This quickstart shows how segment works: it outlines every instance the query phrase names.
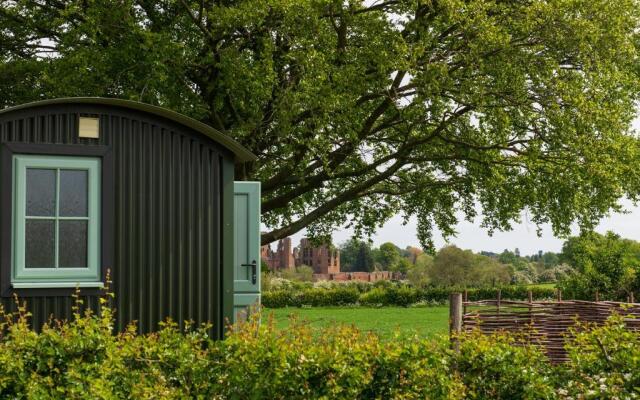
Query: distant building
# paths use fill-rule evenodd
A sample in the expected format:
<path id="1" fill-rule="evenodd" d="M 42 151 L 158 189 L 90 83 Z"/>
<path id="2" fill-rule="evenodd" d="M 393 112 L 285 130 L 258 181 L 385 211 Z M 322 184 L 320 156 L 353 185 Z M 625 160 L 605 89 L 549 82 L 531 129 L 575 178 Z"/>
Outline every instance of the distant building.
<path id="1" fill-rule="evenodd" d="M 327 280 L 338 281 L 358 281 L 373 282 L 381 280 L 397 280 L 404 279 L 403 273 L 386 271 L 362 272 L 340 272 L 340 251 L 331 246 L 324 245 L 314 246 L 310 240 L 306 238 L 301 239 L 299 246 L 292 248 L 292 243 L 291 238 L 285 238 L 278 241 L 275 252 L 272 250 L 270 245 L 261 246 L 261 257 L 271 270 L 275 271 L 291 269 L 303 265 L 310 266 L 313 270 L 313 277 L 314 281 L 323 281 Z"/>
<path id="2" fill-rule="evenodd" d="M 271 270 L 279 270 L 292 269 L 301 265 L 311 266 L 316 274 L 340 273 L 340 259 L 339 250 L 326 245 L 317 246 L 313 246 L 307 238 L 303 238 L 298 247 L 292 249 L 292 243 L 291 238 L 287 237 L 278 241 L 276 252 L 272 250 L 270 245 L 261 246 L 261 257 Z"/>
<path id="3" fill-rule="evenodd" d="M 303 238 L 300 243 L 299 252 L 299 257 L 297 260 L 296 265 L 306 265 L 312 267 L 315 274 L 330 274 L 340 272 L 340 263 L 339 250 L 326 245 L 317 246 L 313 246 L 307 238 Z"/>
<path id="4" fill-rule="evenodd" d="M 292 241 L 290 237 L 279 240 L 277 247 L 276 256 L 279 269 L 293 269 L 295 266 L 295 261 L 292 246 Z"/>
<path id="5" fill-rule="evenodd" d="M 263 245 L 260 249 L 260 256 L 262 261 L 266 263 L 269 269 L 273 270 L 277 269 L 275 265 L 274 253 L 272 250 L 270 245 Z"/>
<path id="6" fill-rule="evenodd" d="M 270 244 L 262 246 L 260 250 L 261 258 L 268 266 L 272 270 L 293 269 L 295 266 L 295 261 L 291 247 L 291 238 L 287 237 L 287 238 L 280 240 L 277 245 L 277 250 L 273 251 Z"/>

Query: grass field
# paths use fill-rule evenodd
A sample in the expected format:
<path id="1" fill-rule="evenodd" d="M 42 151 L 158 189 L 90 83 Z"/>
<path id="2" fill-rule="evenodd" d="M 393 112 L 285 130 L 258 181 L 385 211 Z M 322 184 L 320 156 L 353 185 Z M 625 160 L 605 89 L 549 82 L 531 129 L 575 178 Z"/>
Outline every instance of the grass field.
<path id="1" fill-rule="evenodd" d="M 282 328 L 288 326 L 292 314 L 296 315 L 299 320 L 309 324 L 314 328 L 321 328 L 336 324 L 352 324 L 364 332 L 371 331 L 387 339 L 392 338 L 396 331 L 402 334 L 417 334 L 423 337 L 432 337 L 438 334 L 446 334 L 448 329 L 448 306 L 436 306 L 432 307 L 418 307 L 412 308 L 392 307 L 370 308 L 366 307 L 348 308 L 335 308 L 329 307 L 265 309 L 265 317 L 273 313 L 277 327 Z"/>

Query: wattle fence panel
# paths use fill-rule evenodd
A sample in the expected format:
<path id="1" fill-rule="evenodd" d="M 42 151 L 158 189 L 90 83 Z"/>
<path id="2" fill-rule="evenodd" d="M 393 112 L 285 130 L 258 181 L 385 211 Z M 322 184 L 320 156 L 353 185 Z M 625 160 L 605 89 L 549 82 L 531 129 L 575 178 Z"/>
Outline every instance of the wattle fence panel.
<path id="1" fill-rule="evenodd" d="M 552 362 L 559 363 L 567 360 L 567 354 L 564 348 L 565 343 L 572 338 L 572 328 L 580 329 L 577 324 L 586 323 L 602 325 L 613 312 L 622 315 L 629 329 L 640 332 L 640 303 L 627 303 L 604 301 L 559 300 L 555 301 L 508 301 L 499 299 L 478 301 L 464 301 L 461 293 L 450 296 L 451 306 L 451 333 L 478 330 L 485 334 L 500 332 L 507 332 L 519 335 L 523 343 L 540 346 Z"/>

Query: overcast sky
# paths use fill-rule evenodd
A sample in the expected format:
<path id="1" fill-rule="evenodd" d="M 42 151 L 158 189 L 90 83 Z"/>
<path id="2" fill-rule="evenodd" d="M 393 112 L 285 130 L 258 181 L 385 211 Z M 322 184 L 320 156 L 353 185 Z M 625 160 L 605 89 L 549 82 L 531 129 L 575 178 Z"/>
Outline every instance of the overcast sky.
<path id="1" fill-rule="evenodd" d="M 496 232 L 493 236 L 489 236 L 486 231 L 479 227 L 479 222 L 475 223 L 461 222 L 457 227 L 458 235 L 449 239 L 449 243 L 465 249 L 470 249 L 477 252 L 483 250 L 499 252 L 505 249 L 513 249 L 517 247 L 523 255 L 536 253 L 540 250 L 547 251 L 560 251 L 564 240 L 553 236 L 549 226 L 543 227 L 542 236 L 538 237 L 535 225 L 526 221 L 526 217 L 523 217 L 523 222 L 514 226 L 514 230 L 507 232 Z M 596 231 L 603 233 L 610 230 L 619 234 L 623 237 L 640 241 L 640 206 L 634 207 L 629 201 L 623 201 L 622 204 L 629 214 L 613 214 L 601 221 Z M 415 220 L 403 226 L 401 217 L 396 217 L 390 221 L 372 237 L 375 245 L 391 241 L 400 247 L 413 246 L 420 247 L 416 234 L 416 225 Z M 338 244 L 349 239 L 352 235 L 351 231 L 343 229 L 338 229 L 333 237 L 334 244 Z M 439 248 L 446 244 L 441 235 L 437 231 L 434 236 L 436 247 Z M 294 245 L 298 244 L 300 238 L 304 236 L 304 231 L 293 236 Z M 640 131 L 640 119 L 635 121 L 634 128 Z"/>

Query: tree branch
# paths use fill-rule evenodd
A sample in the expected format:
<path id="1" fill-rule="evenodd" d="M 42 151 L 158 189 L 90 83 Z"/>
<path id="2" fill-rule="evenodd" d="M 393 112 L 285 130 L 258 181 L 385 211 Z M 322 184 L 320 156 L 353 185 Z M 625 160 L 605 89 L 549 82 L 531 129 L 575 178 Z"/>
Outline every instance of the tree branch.
<path id="1" fill-rule="evenodd" d="M 263 234 L 261 240 L 262 245 L 268 244 L 274 241 L 291 235 L 299 231 L 313 222 L 324 216 L 332 211 L 342 204 L 353 199 L 364 196 L 369 188 L 386 179 L 396 173 L 404 164 L 400 162 L 396 163 L 380 174 L 373 177 L 366 181 L 362 182 L 339 194 L 329 201 L 325 202 L 314 210 L 308 213 L 303 217 L 295 221 L 284 227 L 276 229 L 270 232 Z"/>

